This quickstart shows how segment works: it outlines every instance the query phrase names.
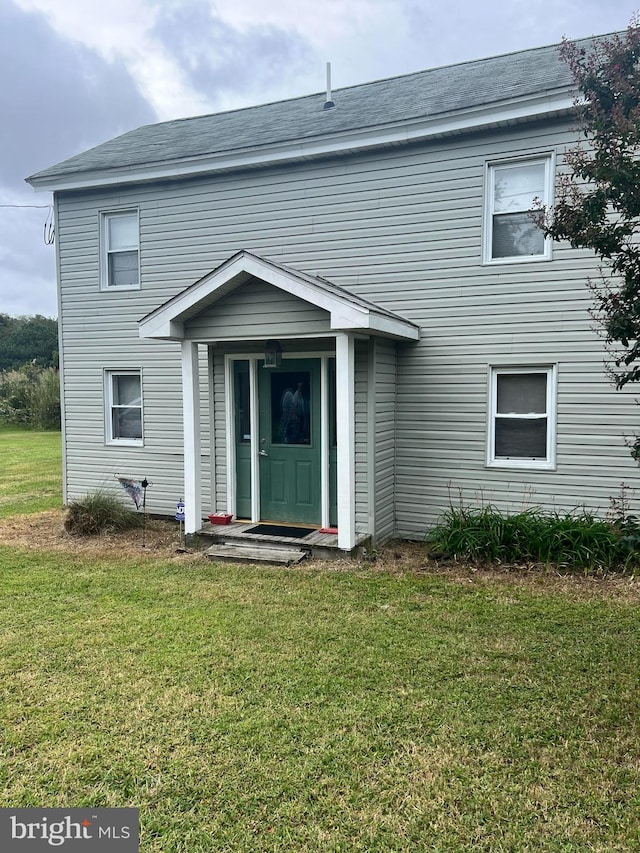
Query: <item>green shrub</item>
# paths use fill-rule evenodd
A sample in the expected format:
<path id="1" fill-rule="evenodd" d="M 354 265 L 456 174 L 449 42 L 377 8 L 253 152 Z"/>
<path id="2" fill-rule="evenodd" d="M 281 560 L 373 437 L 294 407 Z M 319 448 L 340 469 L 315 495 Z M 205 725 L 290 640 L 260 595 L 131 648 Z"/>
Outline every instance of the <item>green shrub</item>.
<path id="1" fill-rule="evenodd" d="M 142 526 L 144 519 L 143 514 L 139 514 L 131 510 L 112 494 L 98 490 L 73 501 L 69 506 L 64 525 L 66 531 L 72 534 L 85 536 L 96 535 L 103 532 L 111 532 L 129 529 Z"/>
<path id="2" fill-rule="evenodd" d="M 8 423 L 25 425 L 42 430 L 59 430 L 61 425 L 59 375 L 58 371 L 53 367 L 43 368 L 32 365 L 28 365 L 18 370 L 13 370 L 0 373 L 0 419 Z"/>
<path id="3" fill-rule="evenodd" d="M 7 423 L 24 425 L 28 424 L 30 415 L 27 402 L 26 388 L 28 381 L 25 375 L 18 370 L 0 372 L 0 418 Z"/>
<path id="4" fill-rule="evenodd" d="M 534 562 L 567 569 L 580 569 L 592 572 L 613 569 L 625 569 L 640 562 L 640 525 L 632 518 L 626 520 L 624 525 L 598 518 L 586 512 L 572 513 L 546 513 L 539 509 L 532 508 L 512 515 L 505 515 L 493 506 L 473 508 L 462 506 L 447 509 L 437 526 L 430 531 L 427 540 L 433 551 L 471 562 L 516 563 Z"/>

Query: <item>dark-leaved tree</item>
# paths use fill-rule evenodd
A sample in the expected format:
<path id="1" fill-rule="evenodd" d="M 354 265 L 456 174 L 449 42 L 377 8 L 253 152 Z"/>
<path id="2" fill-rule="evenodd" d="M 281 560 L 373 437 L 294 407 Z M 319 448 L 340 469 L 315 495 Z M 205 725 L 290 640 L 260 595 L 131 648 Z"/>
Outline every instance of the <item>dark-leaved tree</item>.
<path id="1" fill-rule="evenodd" d="M 0 370 L 8 370 L 18 368 L 25 364 L 35 363 L 41 367 L 57 367 L 58 361 L 58 328 L 56 320 L 39 315 L 20 317 L 14 317 L 4 314 L 0 314 Z"/>
<path id="2" fill-rule="evenodd" d="M 617 389 L 640 378 L 640 22 L 634 18 L 625 33 L 597 39 L 587 49 L 565 39 L 561 47 L 561 56 L 570 68 L 578 93 L 576 104 L 580 119 L 580 128 L 585 140 L 566 152 L 565 159 L 569 171 L 559 175 L 556 186 L 556 199 L 553 209 L 545 212 L 543 226 L 547 234 L 558 240 L 567 239 L 573 247 L 592 249 L 601 261 L 599 281 L 588 281 L 595 302 L 592 313 L 606 341 L 608 372 Z M 640 462 L 640 437 L 636 437 L 631 448 L 633 457 Z"/>

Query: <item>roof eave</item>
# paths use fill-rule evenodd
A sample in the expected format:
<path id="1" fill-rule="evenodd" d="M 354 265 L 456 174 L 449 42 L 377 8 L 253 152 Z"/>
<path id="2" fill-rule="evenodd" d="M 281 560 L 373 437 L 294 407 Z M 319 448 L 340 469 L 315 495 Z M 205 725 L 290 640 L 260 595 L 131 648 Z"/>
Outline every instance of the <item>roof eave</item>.
<path id="1" fill-rule="evenodd" d="M 255 168 L 327 156 L 344 154 L 373 148 L 391 146 L 511 124 L 569 114 L 574 107 L 574 95 L 569 89 L 564 88 L 469 109 L 435 116 L 304 139 L 200 156 L 182 160 L 98 171 L 42 176 L 34 175 L 26 179 L 36 191 L 59 191 L 128 184 L 198 175 L 247 168 Z"/>

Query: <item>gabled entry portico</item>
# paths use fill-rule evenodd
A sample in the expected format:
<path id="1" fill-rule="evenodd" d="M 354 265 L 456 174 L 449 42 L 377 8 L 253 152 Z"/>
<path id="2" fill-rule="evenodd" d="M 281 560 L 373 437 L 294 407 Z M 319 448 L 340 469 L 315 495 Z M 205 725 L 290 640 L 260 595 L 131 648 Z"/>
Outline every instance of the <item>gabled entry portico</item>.
<path id="1" fill-rule="evenodd" d="M 350 551 L 356 543 L 355 341 L 376 338 L 411 341 L 420 337 L 417 326 L 322 279 L 242 251 L 140 321 L 140 337 L 181 341 L 184 424 L 184 480 L 187 534 L 199 530 L 202 518 L 201 445 L 202 380 L 198 346 L 207 344 L 209 351 L 225 353 L 223 385 L 226 501 L 220 508 L 237 515 L 239 507 L 253 521 L 284 521 L 327 526 L 331 519 L 332 493 L 335 497 L 339 547 Z M 267 339 L 277 339 L 284 347 L 282 366 L 273 370 L 264 367 L 264 347 Z M 214 357 L 209 358 L 209 395 L 214 385 Z M 335 460 L 335 485 L 332 489 L 332 453 Z M 247 405 L 239 406 L 238 395 L 245 395 Z"/>

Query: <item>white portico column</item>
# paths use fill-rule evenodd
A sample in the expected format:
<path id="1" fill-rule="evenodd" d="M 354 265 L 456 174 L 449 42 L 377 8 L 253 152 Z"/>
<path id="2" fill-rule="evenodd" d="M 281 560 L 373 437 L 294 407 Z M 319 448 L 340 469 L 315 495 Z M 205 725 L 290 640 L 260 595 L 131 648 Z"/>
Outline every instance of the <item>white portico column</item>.
<path id="1" fill-rule="evenodd" d="M 336 404 L 337 450 L 337 503 L 338 525 L 338 547 L 347 550 L 354 548 L 356 543 L 355 526 L 355 365 L 353 336 L 345 333 L 341 333 L 336 335 Z"/>
<path id="2" fill-rule="evenodd" d="M 182 341 L 181 348 L 182 368 L 184 448 L 184 472 L 185 534 L 195 533 L 201 526 L 202 513 L 201 496 L 201 473 L 200 469 L 201 453 L 200 428 L 200 397 L 198 359 L 198 345 L 188 341 Z"/>

